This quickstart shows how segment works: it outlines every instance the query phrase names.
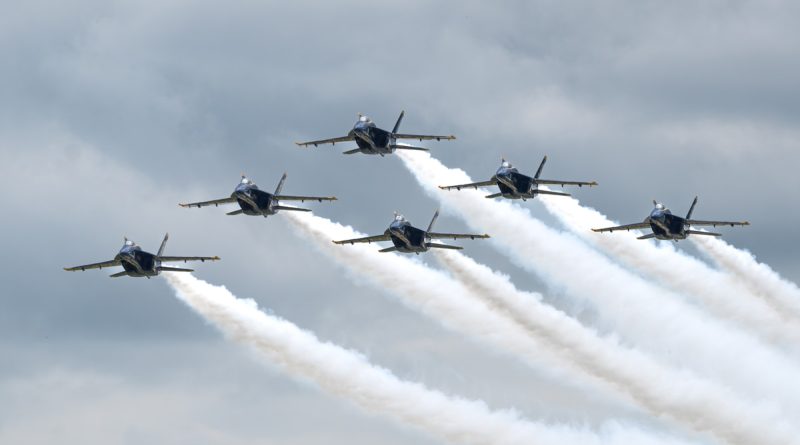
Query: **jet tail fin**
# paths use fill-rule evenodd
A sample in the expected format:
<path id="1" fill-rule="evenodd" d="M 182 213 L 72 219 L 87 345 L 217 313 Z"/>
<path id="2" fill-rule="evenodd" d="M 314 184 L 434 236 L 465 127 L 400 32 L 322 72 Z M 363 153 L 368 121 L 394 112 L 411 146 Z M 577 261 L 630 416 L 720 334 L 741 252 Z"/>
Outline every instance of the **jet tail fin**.
<path id="1" fill-rule="evenodd" d="M 281 178 L 276 188 L 274 193 L 275 195 L 279 195 L 282 189 L 284 183 L 287 177 L 287 173 L 284 173 Z"/>
<path id="2" fill-rule="evenodd" d="M 162 256 L 163 253 L 167 242 L 168 240 L 168 233 L 166 233 L 164 238 L 161 244 L 157 254 L 158 257 Z"/>
<path id="3" fill-rule="evenodd" d="M 395 134 L 398 132 L 399 128 L 404 116 L 404 111 L 401 111 L 401 112 L 396 123 L 393 128 L 392 133 Z"/>
<path id="4" fill-rule="evenodd" d="M 697 204 L 698 198 L 697 196 L 696 196 L 693 201 L 687 214 L 685 218 L 686 219 L 688 220 L 691 219 L 691 216 L 696 204 Z"/>
<path id="5" fill-rule="evenodd" d="M 547 159 L 547 155 L 546 157 L 545 155 L 534 177 L 534 179 L 538 179 L 542 171 Z"/>
<path id="6" fill-rule="evenodd" d="M 429 224 L 428 229 L 427 227 L 427 232 L 431 232 L 432 229 L 437 219 L 439 214 L 439 210 L 437 209 L 432 219 Z"/>

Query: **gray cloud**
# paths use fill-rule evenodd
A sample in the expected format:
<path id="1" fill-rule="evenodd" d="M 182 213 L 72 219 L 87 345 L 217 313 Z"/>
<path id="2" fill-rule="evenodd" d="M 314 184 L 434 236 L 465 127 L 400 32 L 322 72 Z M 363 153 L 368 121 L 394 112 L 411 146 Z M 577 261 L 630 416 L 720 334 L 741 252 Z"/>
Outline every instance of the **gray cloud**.
<path id="1" fill-rule="evenodd" d="M 407 377 L 503 406 L 516 406 L 531 416 L 594 422 L 604 417 L 603 410 L 644 421 L 624 407 L 608 408 L 603 400 L 585 402 L 574 390 L 443 331 L 412 312 L 341 276 L 340 271 L 294 236 L 281 219 L 230 218 L 219 209 L 178 209 L 177 201 L 227 196 L 243 170 L 268 189 L 288 170 L 287 191 L 338 195 L 336 204 L 313 206 L 316 212 L 366 232 L 384 230 L 393 210 L 401 210 L 415 222 L 425 222 L 435 207 L 395 158 L 344 157 L 340 148 L 297 149 L 292 141 L 346 133 L 360 111 L 388 127 L 405 108 L 404 130 L 455 133 L 459 140 L 429 144 L 435 156 L 475 177 L 490 176 L 503 154 L 525 170 L 534 170 L 544 153 L 551 156 L 545 171 L 551 177 L 598 179 L 600 187 L 575 193 L 582 201 L 623 222 L 642 219 L 654 197 L 681 213 L 700 194 L 697 216 L 750 219 L 752 227 L 725 231 L 726 241 L 747 248 L 787 277 L 800 280 L 796 255 L 798 207 L 791 205 L 798 189 L 798 92 L 797 7 L 789 2 L 709 2 L 704 4 L 519 2 L 496 5 L 479 2 L 315 3 L 189 2 L 179 0 L 150 7 L 134 2 L 27 2 L 9 5 L 0 20 L 0 198 L 5 253 L 0 332 L 20 359 L 0 366 L 4 386 L 27 374 L 43 380 L 56 364 L 47 359 L 53 350 L 84 359 L 81 369 L 65 371 L 67 380 L 94 379 L 103 360 L 79 352 L 100 342 L 128 342 L 131 356 L 154 360 L 142 353 L 157 344 L 178 352 L 188 340 L 213 342 L 218 336 L 177 303 L 158 280 L 109 280 L 103 273 L 67 274 L 60 267 L 112 256 L 125 234 L 154 250 L 166 230 L 171 232 L 170 252 L 222 255 L 222 263 L 199 266 L 200 275 L 253 298 L 320 336 L 367 352 L 373 359 Z M 164 386 L 128 382 L 131 364 L 97 381 L 121 389 L 114 401 L 98 401 L 80 389 L 58 397 L 101 408 L 135 399 L 137 389 L 153 402 Z M 340 405 L 274 376 L 257 388 L 265 394 L 281 390 L 291 414 L 316 407 L 316 420 L 335 415 Z M 301 427 L 279 440 L 289 444 L 353 440 L 362 415 L 349 413 L 351 430 L 327 421 L 314 433 L 300 436 Z M 489 247 L 476 245 L 468 253 L 510 275 L 520 288 L 540 289 L 542 284 Z M 182 387 L 171 410 L 184 413 L 184 425 L 192 425 L 191 388 Z M 235 434 L 258 421 L 249 415 L 218 428 L 244 444 L 253 436 Z M 171 430 L 153 415 L 147 433 L 167 442 Z M 187 358 L 187 369 L 209 367 L 216 359 L 199 353 Z M 389 441 L 397 431 L 379 422 L 369 440 Z M 14 439 L 35 431 L 31 419 L 18 419 Z M 457 230 L 467 227 L 453 215 L 443 215 L 439 225 Z M 253 366 L 235 351 L 223 356 L 237 367 Z M 266 395 L 253 409 L 281 411 Z M 536 202 L 527 204 L 535 215 L 550 221 Z M 112 433 L 96 440 L 124 441 Z M 234 401 L 221 406 L 247 412 Z M 203 380 L 211 386 L 220 375 Z"/>

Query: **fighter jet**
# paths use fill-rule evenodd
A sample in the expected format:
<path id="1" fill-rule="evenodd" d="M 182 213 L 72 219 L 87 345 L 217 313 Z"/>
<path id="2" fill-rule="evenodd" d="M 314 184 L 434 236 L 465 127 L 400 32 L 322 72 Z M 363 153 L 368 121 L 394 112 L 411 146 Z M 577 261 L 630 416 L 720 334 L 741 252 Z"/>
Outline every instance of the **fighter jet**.
<path id="1" fill-rule="evenodd" d="M 661 240 L 671 240 L 676 241 L 684 239 L 691 235 L 722 236 L 718 233 L 690 230 L 691 226 L 747 226 L 749 222 L 694 220 L 690 218 L 699 198 L 695 197 L 685 218 L 674 215 L 663 204 L 653 200 L 654 208 L 650 214 L 643 222 L 599 229 L 591 229 L 596 232 L 612 232 L 618 230 L 626 230 L 651 228 L 652 233 L 641 236 L 636 239 L 648 239 L 655 238 Z"/>
<path id="2" fill-rule="evenodd" d="M 162 262 L 215 261 L 221 259 L 217 256 L 210 257 L 194 256 L 169 256 L 163 255 L 164 249 L 168 239 L 168 234 L 166 234 L 156 255 L 142 250 L 138 245 L 126 237 L 123 246 L 113 260 L 72 267 L 63 268 L 67 271 L 84 271 L 88 269 L 101 269 L 107 267 L 122 266 L 124 270 L 109 276 L 113 278 L 124 276 L 137 277 L 150 277 L 159 275 L 161 271 L 184 272 L 192 272 L 193 269 L 163 266 Z"/>
<path id="3" fill-rule="evenodd" d="M 260 190 L 257 185 L 243 174 L 241 180 L 230 197 L 208 201 L 188 203 L 179 203 L 181 207 L 199 207 L 231 203 L 238 203 L 240 209 L 226 213 L 229 215 L 237 215 L 242 214 L 254 216 L 260 215 L 265 217 L 276 214 L 279 210 L 292 211 L 310 211 L 310 209 L 281 205 L 279 201 L 332 201 L 338 199 L 334 197 L 281 195 L 282 188 L 287 176 L 285 172 L 277 185 L 274 193 L 270 193 Z"/>
<path id="4" fill-rule="evenodd" d="M 379 252 L 391 252 L 395 251 L 418 254 L 427 251 L 431 248 L 438 248 L 459 250 L 463 247 L 436 243 L 432 243 L 431 239 L 452 239 L 467 238 L 471 239 L 482 238 L 489 238 L 489 235 L 439 233 L 431 231 L 439 213 L 437 209 L 427 229 L 423 230 L 415 227 L 400 214 L 395 212 L 394 220 L 386 231 L 381 235 L 338 241 L 334 241 L 335 244 L 369 243 L 383 241 L 392 241 L 394 246 L 379 250 Z"/>
<path id="5" fill-rule="evenodd" d="M 547 158 L 545 155 L 534 177 L 532 177 L 522 174 L 505 159 L 501 159 L 501 165 L 498 169 L 493 177 L 487 181 L 465 184 L 446 186 L 439 186 L 444 190 L 450 190 L 454 189 L 459 190 L 470 187 L 475 188 L 497 185 L 501 192 L 492 194 L 486 196 L 486 198 L 492 198 L 501 197 L 509 199 L 520 199 L 525 200 L 534 198 L 539 194 L 543 194 L 563 196 L 571 196 L 567 193 L 539 189 L 538 186 L 544 184 L 555 184 L 563 186 L 567 185 L 588 186 L 594 186 L 598 184 L 595 181 L 585 182 L 554 180 L 547 180 L 539 178 Z"/>
<path id="6" fill-rule="evenodd" d="M 297 146 L 305 147 L 312 145 L 317 146 L 321 144 L 334 144 L 347 141 L 355 141 L 359 147 L 343 152 L 343 154 L 354 154 L 360 152 L 366 154 L 385 156 L 392 153 L 397 149 L 429 151 L 425 148 L 396 143 L 398 139 L 438 140 L 452 140 L 456 137 L 452 135 L 447 136 L 431 135 L 403 134 L 397 132 L 404 116 L 403 110 L 391 132 L 378 128 L 369 117 L 358 113 L 358 119 L 353 128 L 346 136 L 307 142 L 296 142 Z"/>

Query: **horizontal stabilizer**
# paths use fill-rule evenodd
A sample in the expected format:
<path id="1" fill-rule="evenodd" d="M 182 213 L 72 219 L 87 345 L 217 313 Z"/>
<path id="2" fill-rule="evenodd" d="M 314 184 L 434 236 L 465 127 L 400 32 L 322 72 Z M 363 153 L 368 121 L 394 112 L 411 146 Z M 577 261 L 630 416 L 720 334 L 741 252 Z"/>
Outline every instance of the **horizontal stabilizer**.
<path id="1" fill-rule="evenodd" d="M 702 235 L 719 237 L 723 235 L 719 233 L 717 233 L 704 231 L 690 230 L 686 230 L 685 232 L 688 236 L 688 234 L 695 235 Z"/>
<path id="2" fill-rule="evenodd" d="M 394 144 L 390 146 L 393 149 L 400 149 L 413 150 L 424 151 L 428 151 L 430 150 L 426 148 L 407 145 L 400 145 Z"/>
<path id="3" fill-rule="evenodd" d="M 125 276 L 129 273 L 126 271 L 122 271 L 117 273 L 116 273 L 109 276 L 109 277 L 114 278 Z"/>
<path id="4" fill-rule="evenodd" d="M 534 190 L 532 194 L 534 195 L 539 194 L 551 195 L 560 196 L 571 196 L 571 194 L 563 192 L 558 192 L 546 190 L 540 190 L 536 189 L 538 190 Z"/>
<path id="5" fill-rule="evenodd" d="M 712 227 L 721 226 L 729 226 L 733 227 L 736 226 L 747 226 L 751 224 L 746 221 L 714 221 L 698 220 L 686 219 L 685 222 L 687 225 L 696 226 L 714 226 Z"/>
<path id="6" fill-rule="evenodd" d="M 243 213 L 243 211 L 244 210 L 241 209 L 237 210 L 226 213 L 228 215 L 238 215 Z"/>
<path id="7" fill-rule="evenodd" d="M 273 206 L 274 211 L 275 210 L 294 211 L 300 211 L 309 212 L 312 210 L 308 209 L 296 207 L 286 206 L 278 205 L 280 206 Z"/>
<path id="8" fill-rule="evenodd" d="M 654 238 L 657 235 L 654 233 L 651 233 L 637 237 L 637 239 L 642 240 Z"/>
<path id="9" fill-rule="evenodd" d="M 380 248 L 379 252 L 384 253 L 397 251 L 399 249 L 395 246 L 392 246 L 392 247 L 381 249 Z"/>
<path id="10" fill-rule="evenodd" d="M 158 271 L 165 272 L 165 271 L 172 272 L 192 272 L 195 270 L 191 269 L 174 267 L 166 266 L 160 266 Z"/>
<path id="11" fill-rule="evenodd" d="M 490 199 L 500 197 L 504 194 L 501 193 L 496 193 L 485 196 L 485 198 Z"/>
<path id="12" fill-rule="evenodd" d="M 455 246 L 442 244 L 434 243 L 426 243 L 427 248 L 439 248 L 444 249 L 461 250 L 464 248 L 460 246 Z"/>
<path id="13" fill-rule="evenodd" d="M 342 153 L 343 154 L 349 155 L 354 154 L 361 152 L 361 149 L 359 148 L 355 148 L 357 149 L 348 150 Z"/>

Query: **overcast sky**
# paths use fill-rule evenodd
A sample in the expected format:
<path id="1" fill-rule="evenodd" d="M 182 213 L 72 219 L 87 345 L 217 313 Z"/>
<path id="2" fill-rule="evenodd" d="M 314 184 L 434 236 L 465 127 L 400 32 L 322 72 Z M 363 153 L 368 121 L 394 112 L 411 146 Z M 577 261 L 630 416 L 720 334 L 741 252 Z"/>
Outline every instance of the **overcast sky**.
<path id="1" fill-rule="evenodd" d="M 458 135 L 457 141 L 427 142 L 434 156 L 480 180 L 492 176 L 502 155 L 528 173 L 548 154 L 545 177 L 599 181 L 600 187 L 576 191 L 577 198 L 622 223 L 642 220 L 656 198 L 683 215 L 697 194 L 696 218 L 750 220 L 751 227 L 724 230 L 725 241 L 749 250 L 787 278 L 800 281 L 798 210 L 800 143 L 800 5 L 782 1 L 632 2 L 377 2 L 47 1 L 5 2 L 0 21 L 0 225 L 4 234 L 0 329 L 0 443 L 109 443 L 224 444 L 437 443 L 432 439 L 383 417 L 374 417 L 256 361 L 248 351 L 224 341 L 217 331 L 179 302 L 161 279 L 108 279 L 106 270 L 66 274 L 61 267 L 111 259 L 127 236 L 153 252 L 169 230 L 168 252 L 175 255 L 220 255 L 220 263 L 198 265 L 198 276 L 251 299 L 325 339 L 360 351 L 400 377 L 487 402 L 494 408 L 516 407 L 528 418 L 597 425 L 610 418 L 663 430 L 669 428 L 617 399 L 591 394 L 544 368 L 537 370 L 444 329 L 334 264 L 297 236 L 283 218 L 227 217 L 221 209 L 180 209 L 176 203 L 226 197 L 244 172 L 269 191 L 286 170 L 285 193 L 338 195 L 336 203 L 311 204 L 316 213 L 370 234 L 383 232 L 395 209 L 423 227 L 436 208 L 396 157 L 342 156 L 347 144 L 300 150 L 292 142 L 345 135 L 361 111 L 388 129 L 404 109 L 403 132 Z M 474 241 L 464 252 L 510 275 L 520 288 L 547 293 L 547 287 L 486 244 Z M 456 231 L 468 228 L 456 215 L 443 214 L 437 227 Z M 553 225 L 539 202 L 522 204 Z M 688 241 L 679 247 L 694 254 Z"/>

